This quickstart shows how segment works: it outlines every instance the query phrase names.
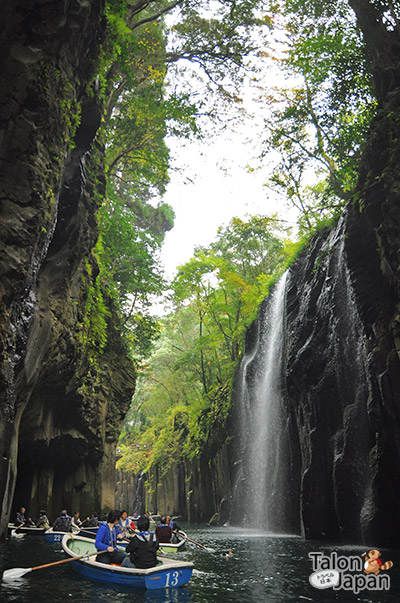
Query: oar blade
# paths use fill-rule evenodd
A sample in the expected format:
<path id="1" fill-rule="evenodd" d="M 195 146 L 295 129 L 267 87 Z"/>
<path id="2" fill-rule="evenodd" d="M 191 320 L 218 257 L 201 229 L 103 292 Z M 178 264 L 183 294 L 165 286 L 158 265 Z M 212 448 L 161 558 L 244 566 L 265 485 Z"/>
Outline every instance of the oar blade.
<path id="1" fill-rule="evenodd" d="M 11 568 L 13 569 L 6 570 L 3 572 L 2 579 L 6 581 L 11 581 L 19 578 L 32 571 L 32 568 Z"/>

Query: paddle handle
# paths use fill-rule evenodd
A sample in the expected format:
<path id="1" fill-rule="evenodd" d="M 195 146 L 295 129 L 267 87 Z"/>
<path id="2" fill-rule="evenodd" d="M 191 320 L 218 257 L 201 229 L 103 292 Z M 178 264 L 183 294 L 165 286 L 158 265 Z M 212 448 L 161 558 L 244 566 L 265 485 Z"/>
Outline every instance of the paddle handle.
<path id="1" fill-rule="evenodd" d="M 188 537 L 185 538 L 188 540 L 188 541 L 193 543 L 194 544 L 195 544 L 200 547 L 203 548 L 207 549 L 207 547 L 193 540 Z M 179 532 L 176 533 L 180 534 Z"/>
<path id="2" fill-rule="evenodd" d="M 54 562 L 49 563 L 34 567 L 31 568 L 31 571 L 48 567 L 58 565 L 69 562 L 78 560 L 80 559 L 89 557 L 107 552 L 106 550 L 102 551 L 98 551 L 91 553 L 74 557 L 69 558 Z"/>

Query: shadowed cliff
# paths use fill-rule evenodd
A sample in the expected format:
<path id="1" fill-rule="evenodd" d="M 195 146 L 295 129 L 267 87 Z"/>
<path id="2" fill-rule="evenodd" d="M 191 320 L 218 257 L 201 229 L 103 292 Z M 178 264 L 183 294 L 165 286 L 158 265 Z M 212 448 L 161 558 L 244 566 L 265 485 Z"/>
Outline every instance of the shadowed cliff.
<path id="1" fill-rule="evenodd" d="M 265 502 L 267 518 L 269 509 L 277 509 L 283 518 L 279 530 L 300 533 L 307 538 L 346 542 L 378 542 L 382 546 L 396 546 L 400 524 L 400 506 L 398 494 L 400 483 L 400 349 L 399 342 L 400 312 L 399 261 L 400 239 L 400 185 L 398 167 L 400 159 L 396 125 L 400 109 L 400 96 L 397 88 L 382 99 L 378 116 L 372 125 L 359 182 L 359 190 L 337 227 L 315 236 L 307 248 L 290 268 L 286 293 L 284 378 L 281 405 L 281 425 L 274 435 L 274 458 L 284 459 L 288 473 L 285 488 L 280 497 L 275 496 L 275 477 L 269 480 Z M 244 520 L 246 511 L 243 507 L 243 493 L 251 490 L 250 472 L 242 466 L 251 433 L 247 433 L 241 450 L 232 445 L 233 502 L 230 515 L 236 523 Z M 258 348 L 248 379 L 258 379 L 256 367 L 262 365 L 263 345 L 263 324 L 270 313 L 267 300 L 261 309 L 259 317 L 247 334 L 246 355 Z M 235 432 L 238 438 L 241 396 L 237 395 L 234 404 Z M 259 419 L 267 423 L 271 419 L 267 414 Z"/>
<path id="2" fill-rule="evenodd" d="M 97 346 L 93 325 L 96 315 L 93 300 L 98 268 L 93 249 L 98 237 L 95 213 L 104 191 L 103 146 L 96 137 L 100 124 L 102 109 L 95 82 L 95 66 L 104 32 L 103 3 L 72 0 L 45 3 L 32 0 L 27 2 L 7 2 L 2 6 L 0 115 L 1 119 L 0 158 L 1 239 L 0 380 L 1 443 L 0 490 L 3 502 L 1 534 L 9 517 L 16 487 L 15 506 L 25 505 L 34 517 L 42 506 L 53 516 L 63 507 L 92 510 L 113 505 L 115 446 L 118 430 L 134 389 L 134 371 L 119 334 L 112 306 L 108 299 L 106 345 Z"/>

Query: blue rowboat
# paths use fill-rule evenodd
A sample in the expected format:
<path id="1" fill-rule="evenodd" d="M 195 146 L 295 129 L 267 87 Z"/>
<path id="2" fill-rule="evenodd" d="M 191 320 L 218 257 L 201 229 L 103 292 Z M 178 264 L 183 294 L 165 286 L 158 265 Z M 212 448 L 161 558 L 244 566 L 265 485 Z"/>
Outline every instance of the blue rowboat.
<path id="1" fill-rule="evenodd" d="M 66 533 L 66 532 L 59 531 L 55 531 L 51 528 L 45 531 L 45 540 L 48 542 L 61 542 Z M 72 533 L 75 534 L 79 533 L 79 529 L 75 527 L 72 527 Z"/>
<path id="2" fill-rule="evenodd" d="M 77 535 L 66 534 L 63 538 L 62 545 L 65 553 L 70 557 L 89 556 L 70 563 L 74 570 L 86 577 L 111 583 L 145 589 L 175 588 L 186 585 L 192 576 L 193 564 L 189 562 L 185 562 L 167 558 L 158 558 L 158 566 L 148 569 L 126 568 L 115 565 L 104 564 L 95 560 L 94 556 L 88 557 L 96 551 L 94 540 Z"/>

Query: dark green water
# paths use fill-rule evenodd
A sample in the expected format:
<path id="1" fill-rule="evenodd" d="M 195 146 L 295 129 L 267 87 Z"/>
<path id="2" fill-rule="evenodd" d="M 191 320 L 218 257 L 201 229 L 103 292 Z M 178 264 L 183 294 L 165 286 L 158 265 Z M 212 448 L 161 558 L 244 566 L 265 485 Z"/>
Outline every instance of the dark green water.
<path id="1" fill-rule="evenodd" d="M 356 594 L 342 590 L 335 591 L 331 589 L 319 590 L 310 585 L 309 580 L 312 568 L 308 553 L 320 551 L 329 556 L 335 551 L 342 556 L 359 556 L 366 548 L 361 546 L 332 547 L 313 542 L 305 542 L 295 537 L 271 537 L 233 528 L 213 528 L 185 525 L 184 528 L 192 539 L 215 549 L 213 553 L 188 544 L 185 552 L 179 554 L 180 559 L 194 561 L 196 570 L 187 587 L 165 591 L 142 591 L 114 586 L 88 580 L 75 573 L 68 564 L 30 573 L 12 583 L 1 582 L 0 602 L 59 603 L 77 602 L 106 603 L 131 601 L 137 603 L 254 603 L 269 602 L 273 603 L 340 602 L 355 601 L 363 603 L 400 603 L 400 550 L 383 551 L 383 560 L 392 560 L 395 566 L 387 572 L 390 576 L 390 589 L 383 591 L 363 590 Z M 47 543 L 40 537 L 26 537 L 20 540 L 12 539 L 0 544 L 0 558 L 1 570 L 16 567 L 30 567 L 65 558 L 60 544 Z M 234 558 L 225 558 L 222 553 L 233 548 Z M 370 548 L 376 548 L 380 543 L 371 543 Z"/>

